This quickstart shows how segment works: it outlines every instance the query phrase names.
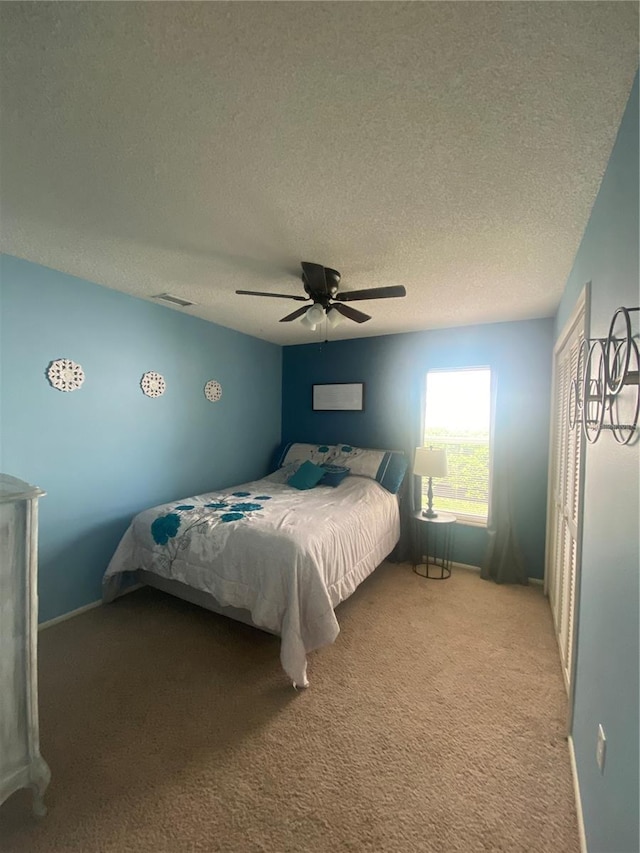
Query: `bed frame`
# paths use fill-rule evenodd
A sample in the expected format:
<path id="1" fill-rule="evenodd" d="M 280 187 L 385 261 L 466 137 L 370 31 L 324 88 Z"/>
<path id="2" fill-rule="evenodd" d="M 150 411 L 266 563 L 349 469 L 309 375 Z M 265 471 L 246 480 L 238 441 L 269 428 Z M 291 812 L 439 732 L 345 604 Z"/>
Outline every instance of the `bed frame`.
<path id="1" fill-rule="evenodd" d="M 221 605 L 214 596 L 209 593 L 193 588 L 179 581 L 165 578 L 148 571 L 140 569 L 136 573 L 139 582 L 184 600 L 213 612 L 243 623 L 275 636 L 280 636 L 277 633 L 254 623 L 248 610 L 234 607 Z"/>

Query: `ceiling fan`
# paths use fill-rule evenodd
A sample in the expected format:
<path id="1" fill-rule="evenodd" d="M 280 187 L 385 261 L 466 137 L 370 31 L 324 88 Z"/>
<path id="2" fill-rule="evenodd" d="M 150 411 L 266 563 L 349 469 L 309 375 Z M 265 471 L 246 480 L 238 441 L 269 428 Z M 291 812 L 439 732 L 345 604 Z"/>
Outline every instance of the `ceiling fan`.
<path id="1" fill-rule="evenodd" d="M 313 327 L 322 321 L 325 313 L 330 324 L 335 325 L 345 317 L 358 323 L 366 322 L 371 316 L 342 303 L 360 300 L 403 297 L 407 294 L 404 286 L 390 286 L 343 292 L 338 292 L 341 276 L 338 271 L 315 263 L 302 262 L 302 280 L 307 296 L 303 296 L 244 290 L 236 290 L 236 294 L 291 299 L 304 302 L 313 301 L 311 306 L 306 305 L 282 318 L 279 322 L 289 322 L 304 316 L 303 322 Z"/>

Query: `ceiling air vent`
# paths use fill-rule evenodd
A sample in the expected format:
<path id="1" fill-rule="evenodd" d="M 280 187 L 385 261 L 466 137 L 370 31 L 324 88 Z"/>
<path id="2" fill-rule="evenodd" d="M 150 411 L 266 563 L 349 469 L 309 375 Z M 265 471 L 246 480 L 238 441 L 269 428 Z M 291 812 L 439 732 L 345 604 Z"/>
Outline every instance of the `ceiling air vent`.
<path id="1" fill-rule="evenodd" d="M 195 305 L 197 303 L 166 293 L 153 296 L 154 299 L 160 301 L 173 305 L 184 307 Z"/>

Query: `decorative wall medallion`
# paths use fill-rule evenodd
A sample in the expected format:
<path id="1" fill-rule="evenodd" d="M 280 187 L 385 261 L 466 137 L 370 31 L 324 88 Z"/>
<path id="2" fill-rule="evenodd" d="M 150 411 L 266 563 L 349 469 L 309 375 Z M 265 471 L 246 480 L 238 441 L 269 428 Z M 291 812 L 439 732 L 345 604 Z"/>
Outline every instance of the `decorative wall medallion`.
<path id="1" fill-rule="evenodd" d="M 83 384 L 85 377 L 84 371 L 80 365 L 69 359 L 62 359 L 52 361 L 47 370 L 47 376 L 51 385 L 61 391 L 68 392 L 76 390 Z"/>
<path id="2" fill-rule="evenodd" d="M 165 381 L 162 375 L 156 372 L 150 371 L 143 374 L 140 384 L 143 392 L 146 396 L 153 397 L 158 397 L 165 393 L 166 387 Z"/>
<path id="3" fill-rule="evenodd" d="M 211 380 L 206 383 L 204 390 L 205 395 L 208 400 L 212 402 L 216 402 L 220 400 L 222 395 L 222 388 L 219 382 L 215 380 Z"/>

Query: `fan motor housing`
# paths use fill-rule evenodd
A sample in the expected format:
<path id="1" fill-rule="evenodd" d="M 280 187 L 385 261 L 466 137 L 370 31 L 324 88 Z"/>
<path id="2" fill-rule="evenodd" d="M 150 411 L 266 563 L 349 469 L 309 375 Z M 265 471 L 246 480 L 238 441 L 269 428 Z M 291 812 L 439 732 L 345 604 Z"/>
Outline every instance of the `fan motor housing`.
<path id="1" fill-rule="evenodd" d="M 327 282 L 328 288 L 332 296 L 338 291 L 341 276 L 339 272 L 335 270 L 329 268 L 325 268 L 325 275 Z"/>
<path id="2" fill-rule="evenodd" d="M 309 288 L 307 280 L 303 272 L 302 279 L 303 285 L 306 292 L 321 304 L 325 301 L 334 297 L 338 291 L 341 278 L 341 274 L 336 270 L 325 267 L 324 270 L 328 293 L 324 300 L 318 297 L 321 295 Z"/>

